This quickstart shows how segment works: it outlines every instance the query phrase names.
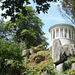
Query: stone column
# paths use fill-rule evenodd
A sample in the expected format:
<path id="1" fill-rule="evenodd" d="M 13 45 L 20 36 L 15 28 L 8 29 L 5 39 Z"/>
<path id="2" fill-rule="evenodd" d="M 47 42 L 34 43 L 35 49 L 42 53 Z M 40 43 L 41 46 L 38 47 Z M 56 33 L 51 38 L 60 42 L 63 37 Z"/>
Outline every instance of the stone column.
<path id="1" fill-rule="evenodd" d="M 55 40 L 56 38 L 56 28 L 55 30 Z"/>
<path id="2" fill-rule="evenodd" d="M 59 29 L 59 39 L 60 37 L 60 27 Z"/>
<path id="3" fill-rule="evenodd" d="M 73 32 L 73 41 L 74 39 L 74 30 Z"/>
<path id="4" fill-rule="evenodd" d="M 52 32 L 50 30 L 50 42 L 52 39 L 52 35 L 51 37 Z"/>
<path id="5" fill-rule="evenodd" d="M 71 40 L 72 38 L 72 28 L 71 30 Z"/>
<path id="6" fill-rule="evenodd" d="M 69 38 L 69 29 L 67 27 L 67 38 Z"/>
<path id="7" fill-rule="evenodd" d="M 63 28 L 63 36 L 65 39 L 65 28 Z"/>
<path id="8" fill-rule="evenodd" d="M 52 31 L 52 41 L 53 39 L 53 29 Z"/>

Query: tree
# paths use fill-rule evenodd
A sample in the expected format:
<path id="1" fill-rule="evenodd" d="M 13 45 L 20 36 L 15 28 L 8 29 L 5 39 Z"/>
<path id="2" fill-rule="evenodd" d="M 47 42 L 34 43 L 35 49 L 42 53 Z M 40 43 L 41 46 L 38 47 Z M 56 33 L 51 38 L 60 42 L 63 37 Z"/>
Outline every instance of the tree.
<path id="1" fill-rule="evenodd" d="M 2 17 L 0 20 L 0 37 L 3 39 L 8 40 L 8 35 L 9 37 L 10 33 L 8 30 L 9 29 L 3 28 L 5 24 L 4 19 Z"/>
<path id="2" fill-rule="evenodd" d="M 65 11 L 65 13 L 67 13 L 65 14 L 63 13 L 63 11 L 60 10 L 61 13 L 62 13 L 63 17 L 65 16 L 66 18 L 69 19 L 72 23 L 75 24 L 75 0 L 64 0 L 61 3 L 62 4 L 62 8 Z M 66 14 L 68 14 L 66 15 Z"/>
<path id="3" fill-rule="evenodd" d="M 18 17 L 13 15 L 15 15 L 15 11 L 16 13 L 20 11 L 21 8 L 23 15 L 26 15 L 27 12 L 26 7 L 22 6 L 25 5 L 31 4 L 30 3 L 30 1 L 28 0 L 0 0 L 2 4 L 1 6 L 1 10 L 7 9 L 6 10 L 6 12 L 4 13 L 2 13 L 2 17 L 3 15 L 6 19 L 8 15 L 9 17 L 10 15 L 11 19 L 16 17 Z M 33 0 L 33 2 L 37 4 L 36 7 L 38 13 L 40 13 L 40 11 L 43 11 L 44 13 L 48 11 L 46 10 L 48 10 L 50 6 L 49 2 L 53 1 L 57 1 L 55 0 Z"/>
<path id="4" fill-rule="evenodd" d="M 0 32 L 4 31 L 2 30 L 3 28 L 3 26 L 5 23 L 3 19 L 4 18 L 0 19 Z"/>
<path id="5" fill-rule="evenodd" d="M 3 29 L 3 27 L 5 23 L 3 19 L 4 18 L 0 19 L 0 37 L 4 38 L 2 37 L 6 36 L 4 35 L 5 29 Z"/>
<path id="6" fill-rule="evenodd" d="M 22 57 L 20 53 L 21 53 L 21 51 L 17 43 L 12 42 L 8 41 L 3 41 L 1 38 L 0 40 L 0 75 L 22 75 L 20 74 L 21 72 L 22 67 L 23 69 L 22 63 L 23 59 L 23 55 Z"/>
<path id="7" fill-rule="evenodd" d="M 25 6 L 27 11 L 27 15 L 26 16 L 22 14 L 22 10 L 20 10 L 20 12 L 16 15 L 19 15 L 19 18 L 15 18 L 15 23 L 11 21 L 6 22 L 6 24 L 4 26 L 5 29 L 8 29 L 9 33 L 10 31 L 12 35 L 12 33 L 15 34 L 14 39 L 16 41 L 20 43 L 20 42 L 25 41 L 25 43 L 28 49 L 29 48 L 32 46 L 38 46 L 36 45 L 43 43 L 41 42 L 46 41 L 44 35 L 43 37 L 44 33 L 42 30 L 42 26 L 44 25 L 40 19 L 38 18 L 40 17 L 35 16 L 38 14 L 35 12 L 36 11 L 31 8 L 33 7 L 27 6 L 29 7 Z"/>

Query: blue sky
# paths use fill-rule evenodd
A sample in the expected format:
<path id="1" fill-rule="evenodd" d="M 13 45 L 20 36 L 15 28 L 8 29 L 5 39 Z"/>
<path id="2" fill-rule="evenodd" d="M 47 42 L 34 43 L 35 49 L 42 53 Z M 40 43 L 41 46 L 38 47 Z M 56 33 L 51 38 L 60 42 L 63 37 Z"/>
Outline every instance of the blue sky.
<path id="1" fill-rule="evenodd" d="M 51 2 L 50 4 L 51 6 L 48 11 L 49 12 L 45 14 L 42 12 L 38 15 L 40 19 L 41 19 L 44 24 L 43 28 L 42 29 L 45 33 L 46 38 L 48 38 L 47 42 L 50 43 L 50 38 L 49 27 L 55 24 L 63 23 L 67 23 L 66 22 L 62 17 L 58 9 L 57 3 L 55 3 Z M 36 4 L 32 2 L 32 0 L 30 0 L 31 2 L 31 6 L 35 9 Z"/>
<path id="2" fill-rule="evenodd" d="M 49 12 L 45 14 L 42 12 L 38 15 L 40 19 L 41 19 L 44 24 L 43 28 L 41 29 L 45 32 L 45 36 L 48 38 L 47 42 L 50 43 L 50 37 L 49 28 L 53 25 L 63 23 L 67 24 L 71 24 L 72 26 L 72 23 L 66 19 L 62 17 L 62 16 L 58 8 L 57 4 L 61 4 L 59 2 L 55 3 L 51 2 L 50 4 L 51 6 L 48 11 Z M 31 4 L 35 10 L 35 5 L 32 1 L 32 4 Z M 65 13 L 64 10 L 63 12 Z M 60 6 L 61 8 L 61 5 Z"/>
<path id="3" fill-rule="evenodd" d="M 49 10 L 48 9 L 48 13 L 45 14 L 42 12 L 38 15 L 40 19 L 41 19 L 44 24 L 43 28 L 41 29 L 45 32 L 45 36 L 49 39 L 47 40 L 49 44 L 50 42 L 50 34 L 48 30 L 49 30 L 49 27 L 55 24 L 64 23 L 68 23 L 68 21 L 67 21 L 64 19 L 63 18 L 60 13 L 58 9 L 57 3 L 53 3 L 51 2 L 50 4 L 51 6 Z M 32 0 L 29 1 L 31 1 L 31 5 L 35 10 L 35 3 L 32 2 Z M 4 21 L 8 21 L 10 18 L 9 17 Z M 1 9 L 0 12 L 2 12 Z M 69 23 L 69 24 L 70 24 L 71 23 Z"/>

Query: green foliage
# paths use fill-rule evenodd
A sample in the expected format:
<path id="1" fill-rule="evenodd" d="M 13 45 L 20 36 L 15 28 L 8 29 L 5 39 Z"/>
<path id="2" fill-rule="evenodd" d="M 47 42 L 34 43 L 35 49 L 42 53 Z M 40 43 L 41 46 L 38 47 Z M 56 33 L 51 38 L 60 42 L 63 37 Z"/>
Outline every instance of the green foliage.
<path id="1" fill-rule="evenodd" d="M 30 57 L 26 63 L 24 63 L 24 66 L 26 66 L 26 71 L 25 69 L 24 75 L 28 75 L 26 74 L 33 75 L 46 75 L 45 72 L 47 72 L 47 74 L 56 75 L 57 73 L 53 66 L 53 61 L 50 55 L 51 53 L 52 52 L 44 51 L 39 51 L 36 53 L 32 53 L 34 54 L 30 55 Z M 35 56 L 42 56 L 43 58 L 41 58 L 42 62 L 41 60 L 41 62 L 37 63 L 33 60 L 34 55 Z M 43 61 L 42 59 L 44 58 L 44 59 Z M 30 58 L 30 62 L 29 60 Z"/>
<path id="2" fill-rule="evenodd" d="M 42 19 L 38 19 L 40 18 L 35 15 L 37 15 L 35 11 L 36 10 L 31 9 L 33 8 L 29 6 L 25 6 L 27 11 L 27 15 L 26 16 L 22 14 L 22 10 L 20 10 L 20 12 L 16 15 L 19 15 L 19 18 L 15 18 L 15 23 L 11 21 L 5 22 L 7 23 L 3 26 L 5 29 L 9 29 L 6 31 L 8 31 L 12 34 L 10 35 L 14 34 L 13 38 L 14 37 L 13 39 L 18 42 L 20 43 L 20 42 L 24 41 L 26 45 L 27 48 L 30 48 L 32 46 L 38 46 L 36 45 L 40 44 L 45 41 L 46 43 L 45 39 L 47 39 L 43 36 L 44 34 L 44 32 L 42 30 L 42 26 L 44 25 L 41 20 Z"/>
<path id="3" fill-rule="evenodd" d="M 67 19 L 69 19 L 72 23 L 75 24 L 75 0 L 63 0 L 61 3 L 62 3 L 62 8 L 66 13 L 67 14 L 66 16 L 67 16 Z M 62 13 L 64 15 L 65 18 L 65 15 Z M 67 15 L 68 15 L 68 16 Z"/>
<path id="4" fill-rule="evenodd" d="M 35 47 L 32 46 L 32 50 L 33 49 L 35 53 L 39 51 L 43 51 L 46 50 L 48 43 L 45 41 L 43 42 L 39 45 Z"/>
<path id="5" fill-rule="evenodd" d="M 37 52 L 37 55 L 42 55 L 46 57 L 44 58 L 48 60 L 52 59 L 50 55 L 51 53 L 52 52 L 44 51 L 41 51 Z M 52 61 L 51 61 L 52 63 L 54 62 Z"/>
<path id="6" fill-rule="evenodd" d="M 71 57 L 68 57 L 66 61 L 65 60 L 64 65 L 66 70 L 70 68 L 72 63 L 72 59 L 74 59 L 75 57 L 73 56 L 69 56 Z"/>
<path id="7" fill-rule="evenodd" d="M 1 8 L 1 10 L 7 9 L 5 10 L 6 11 L 5 13 L 2 13 L 2 16 L 4 16 L 5 18 L 7 18 L 7 16 L 10 16 L 12 20 L 12 18 L 16 18 L 16 17 L 19 18 L 19 16 L 18 15 L 15 15 L 15 11 L 16 13 L 20 11 L 20 8 L 22 10 L 22 13 L 23 15 L 26 15 L 28 11 L 26 10 L 26 7 L 23 6 L 26 5 L 30 4 L 30 1 L 29 0 L 1 0 L 2 3 L 2 5 L 0 5 Z M 45 14 L 49 8 L 49 9 L 50 5 L 48 2 L 54 1 L 54 0 L 31 0 L 38 5 L 36 7 L 38 13 L 40 13 L 40 11 L 43 11 Z M 56 1 L 56 0 L 55 1 Z"/>
<path id="8" fill-rule="evenodd" d="M 5 29 L 3 29 L 3 27 L 5 23 L 3 18 L 1 18 L 0 21 L 0 37 L 4 38 L 2 37 L 6 36 L 4 35 L 5 33 Z"/>
<path id="9" fill-rule="evenodd" d="M 20 53 L 21 51 L 17 43 L 15 43 L 8 41 L 4 41 L 0 39 L 0 75 L 15 75 L 16 72 L 16 75 L 19 75 L 23 66 L 22 67 L 22 62 L 23 58 Z"/>
<path id="10" fill-rule="evenodd" d="M 23 50 L 27 49 L 26 45 L 24 41 L 23 40 L 20 44 L 19 42 L 19 46 L 21 50 Z"/>
<path id="11" fill-rule="evenodd" d="M 47 74 L 56 75 L 57 73 L 53 66 L 49 65 L 45 65 L 43 68 L 44 71 L 47 71 Z"/>
<path id="12" fill-rule="evenodd" d="M 64 64 L 67 70 L 68 67 L 69 68 L 72 63 L 72 61 L 70 60 L 68 60 L 64 62 Z"/>
<path id="13" fill-rule="evenodd" d="M 26 71 L 22 74 L 25 75 L 46 75 L 51 74 L 52 75 L 56 75 L 57 73 L 53 66 L 48 65 L 44 65 L 44 66 L 40 68 L 41 67 L 37 68 L 39 67 L 34 67 L 34 66 L 31 68 L 26 68 Z M 47 71 L 47 73 L 43 73 L 46 71 Z"/>
<path id="14" fill-rule="evenodd" d="M 61 75 L 75 75 L 75 70 L 74 69 L 70 69 L 68 70 L 67 70 L 60 74 Z"/>
<path id="15" fill-rule="evenodd" d="M 39 75 L 38 68 L 35 68 L 35 70 L 32 66 L 32 68 L 26 68 L 26 71 L 22 74 L 25 75 Z"/>

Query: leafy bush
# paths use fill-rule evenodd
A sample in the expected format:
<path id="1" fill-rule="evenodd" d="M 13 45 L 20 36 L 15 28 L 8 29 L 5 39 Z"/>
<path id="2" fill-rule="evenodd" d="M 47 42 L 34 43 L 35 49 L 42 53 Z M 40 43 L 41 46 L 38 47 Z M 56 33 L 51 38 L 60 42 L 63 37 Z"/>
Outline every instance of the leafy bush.
<path id="1" fill-rule="evenodd" d="M 39 51 L 38 53 L 37 51 L 37 55 L 41 55 L 45 56 L 45 59 L 50 59 L 48 60 L 52 59 L 50 53 L 51 55 L 51 52 L 45 51 Z"/>
<path id="2" fill-rule="evenodd" d="M 14 74 L 19 75 L 20 75 L 20 74 L 22 67 L 22 62 L 23 58 L 20 54 L 21 51 L 17 43 L 15 43 L 8 41 L 2 41 L 0 38 L 0 75 L 16 75 Z"/>
<path id="3" fill-rule="evenodd" d="M 69 68 L 72 62 L 71 60 L 68 60 L 64 62 L 65 67 L 68 68 Z"/>
<path id="4" fill-rule="evenodd" d="M 26 66 L 26 69 L 23 74 L 26 75 L 47 75 L 43 72 L 47 71 L 48 73 L 47 74 L 51 73 L 51 75 L 56 75 L 57 72 L 55 70 L 53 66 L 53 61 L 50 55 L 51 53 L 52 52 L 44 51 L 40 51 L 36 53 L 32 53 L 34 54 L 30 55 L 30 58 L 28 60 L 30 59 L 30 62 L 28 62 L 28 61 L 24 63 L 24 66 Z M 37 63 L 33 60 L 34 56 L 41 56 L 46 58 L 39 63 Z"/>
<path id="5" fill-rule="evenodd" d="M 48 44 L 47 42 L 42 42 L 41 44 L 35 47 L 32 47 L 32 48 L 36 54 L 38 51 L 45 51 Z"/>
<path id="6" fill-rule="evenodd" d="M 75 70 L 74 69 L 70 69 L 68 70 L 67 70 L 60 74 L 61 75 L 75 75 Z"/>
<path id="7" fill-rule="evenodd" d="M 70 57 L 69 56 L 65 62 L 64 61 L 65 70 L 69 69 L 70 68 L 72 63 L 72 59 L 75 59 L 75 57 L 71 56 Z"/>
<path id="8" fill-rule="evenodd" d="M 46 70 L 46 74 L 54 75 L 58 74 L 57 73 L 53 66 L 49 65 L 45 65 L 43 68 L 44 73 Z"/>
<path id="9" fill-rule="evenodd" d="M 29 60 L 30 58 L 30 62 L 34 61 L 33 60 L 33 58 L 36 54 L 37 53 L 33 53 L 32 56 L 31 54 Z"/>

